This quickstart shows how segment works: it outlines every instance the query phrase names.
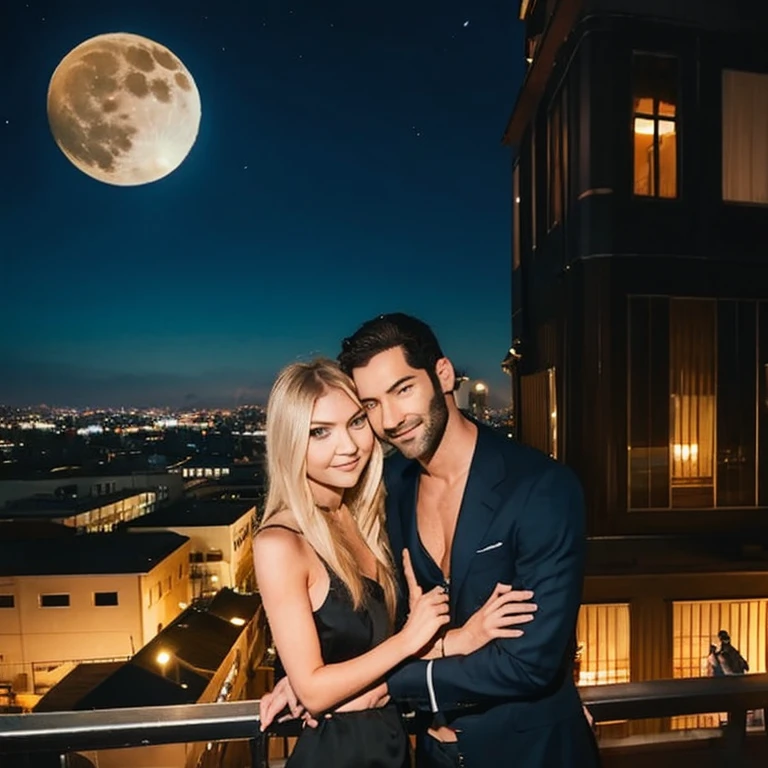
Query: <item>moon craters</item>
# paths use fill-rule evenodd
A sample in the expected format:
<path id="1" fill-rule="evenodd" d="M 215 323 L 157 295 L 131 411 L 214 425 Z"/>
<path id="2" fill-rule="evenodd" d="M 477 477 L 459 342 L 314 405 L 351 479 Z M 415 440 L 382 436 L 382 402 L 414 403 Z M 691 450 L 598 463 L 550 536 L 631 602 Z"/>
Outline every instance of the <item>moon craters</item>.
<path id="1" fill-rule="evenodd" d="M 129 46 L 124 55 L 127 62 L 133 67 L 143 72 L 148 73 L 152 71 L 155 67 L 155 62 L 150 52 L 146 48 L 135 46 Z"/>
<path id="2" fill-rule="evenodd" d="M 163 178 L 181 164 L 194 144 L 199 128 L 201 109 L 199 93 L 190 73 L 176 56 L 158 43 L 143 37 L 126 33 L 112 33 L 91 38 L 70 51 L 54 72 L 48 89 L 48 119 L 54 138 L 63 152 L 74 165 L 93 178 L 111 184 L 126 186 L 148 183 Z"/>
<path id="3" fill-rule="evenodd" d="M 130 93 L 139 98 L 145 98 L 149 93 L 149 87 L 145 75 L 136 71 L 128 73 L 124 81 L 124 86 Z"/>
<path id="4" fill-rule="evenodd" d="M 151 89 L 154 96 L 160 101 L 164 103 L 169 103 L 171 100 L 171 90 L 169 84 L 164 79 L 156 78 L 151 83 Z"/>
<path id="5" fill-rule="evenodd" d="M 179 69 L 180 64 L 169 51 L 156 47 L 154 47 L 152 52 L 155 59 L 160 66 L 170 71 L 175 71 Z"/>

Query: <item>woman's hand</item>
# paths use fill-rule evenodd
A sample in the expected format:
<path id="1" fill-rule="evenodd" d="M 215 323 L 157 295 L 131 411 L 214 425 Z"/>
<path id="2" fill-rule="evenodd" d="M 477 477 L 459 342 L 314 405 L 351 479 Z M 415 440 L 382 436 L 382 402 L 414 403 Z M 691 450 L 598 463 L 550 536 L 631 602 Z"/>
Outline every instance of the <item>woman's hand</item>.
<path id="1" fill-rule="evenodd" d="M 512 590 L 511 585 L 497 584 L 496 588 L 483 606 L 474 613 L 460 629 L 449 631 L 443 641 L 444 655 L 469 654 L 481 648 L 493 639 L 502 638 L 516 638 L 523 635 L 523 631 L 512 627 L 533 621 L 537 605 L 529 602 L 533 596 L 533 592 L 526 590 Z"/>
<path id="2" fill-rule="evenodd" d="M 304 713 L 305 709 L 298 700 L 287 677 L 283 677 L 275 686 L 271 692 L 267 692 L 261 697 L 259 710 L 260 722 L 260 728 L 262 732 L 268 728 L 278 714 L 288 707 L 290 713 L 280 718 L 277 722 L 283 722 L 289 719 L 301 717 Z"/>
<path id="3" fill-rule="evenodd" d="M 403 564 L 406 581 L 408 585 L 410 613 L 405 625 L 399 634 L 405 641 L 409 655 L 418 655 L 421 650 L 430 643 L 441 628 L 449 622 L 449 596 L 441 586 L 436 587 L 427 593 L 423 593 L 416 580 L 407 550 L 403 550 Z"/>
<path id="4" fill-rule="evenodd" d="M 403 549 L 402 553 L 402 557 L 404 574 L 408 590 L 409 614 L 413 611 L 416 601 L 422 596 L 423 592 L 416 579 L 408 549 Z"/>

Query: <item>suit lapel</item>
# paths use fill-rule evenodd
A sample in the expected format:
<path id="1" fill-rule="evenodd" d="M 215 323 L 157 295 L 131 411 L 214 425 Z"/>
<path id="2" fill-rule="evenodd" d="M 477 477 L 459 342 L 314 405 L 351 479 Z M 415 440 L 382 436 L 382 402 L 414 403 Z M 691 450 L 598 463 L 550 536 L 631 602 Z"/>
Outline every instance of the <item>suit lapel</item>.
<path id="1" fill-rule="evenodd" d="M 415 462 L 404 470 L 403 475 L 387 506 L 387 524 L 396 572 L 402 596 L 407 605 L 408 594 L 402 566 L 402 549 L 408 546 L 413 518 L 415 514 L 415 500 L 416 484 L 419 472 L 419 465 Z"/>
<path id="2" fill-rule="evenodd" d="M 450 590 L 451 615 L 455 615 L 456 601 L 467 575 L 470 565 L 503 499 L 494 489 L 505 478 L 505 469 L 503 459 L 489 442 L 489 437 L 484 427 L 478 426 L 477 441 L 460 509 L 453 541 L 451 556 Z"/>

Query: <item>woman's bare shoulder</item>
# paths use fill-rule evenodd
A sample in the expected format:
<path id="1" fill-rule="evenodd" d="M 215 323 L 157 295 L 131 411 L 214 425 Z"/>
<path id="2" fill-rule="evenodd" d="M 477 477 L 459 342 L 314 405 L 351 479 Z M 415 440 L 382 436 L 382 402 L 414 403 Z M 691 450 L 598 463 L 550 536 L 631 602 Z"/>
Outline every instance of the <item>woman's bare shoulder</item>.
<path id="1" fill-rule="evenodd" d="M 280 556 L 290 555 L 295 556 L 304 556 L 305 543 L 303 537 L 293 516 L 288 513 L 280 513 L 273 516 L 265 523 L 256 530 L 253 543 L 254 554 L 258 553 L 262 557 L 271 555 Z"/>

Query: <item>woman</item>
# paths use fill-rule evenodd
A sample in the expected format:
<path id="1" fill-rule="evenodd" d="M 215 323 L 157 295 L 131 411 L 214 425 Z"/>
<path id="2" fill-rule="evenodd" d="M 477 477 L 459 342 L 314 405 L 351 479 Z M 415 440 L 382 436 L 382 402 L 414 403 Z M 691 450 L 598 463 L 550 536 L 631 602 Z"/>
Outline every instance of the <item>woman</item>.
<path id="1" fill-rule="evenodd" d="M 407 739 L 396 707 L 388 702 L 382 680 L 386 673 L 408 657 L 435 651 L 435 640 L 448 620 L 448 598 L 441 588 L 411 597 L 409 618 L 400 632 L 392 634 L 396 600 L 394 571 L 383 522 L 382 450 L 373 434 L 350 379 L 331 361 L 292 364 L 281 372 L 270 394 L 267 416 L 267 449 L 269 488 L 264 519 L 254 539 L 254 561 L 258 585 L 280 659 L 299 700 L 314 717 L 333 710 L 333 715 L 320 718 L 318 728 L 305 728 L 287 765 L 293 768 L 317 765 L 394 768 L 408 766 Z M 496 636 L 518 636 L 523 633 L 508 626 L 528 618 L 506 615 L 507 595 L 497 591 L 468 625 L 441 638 L 441 653 L 453 645 L 468 653 Z"/>

